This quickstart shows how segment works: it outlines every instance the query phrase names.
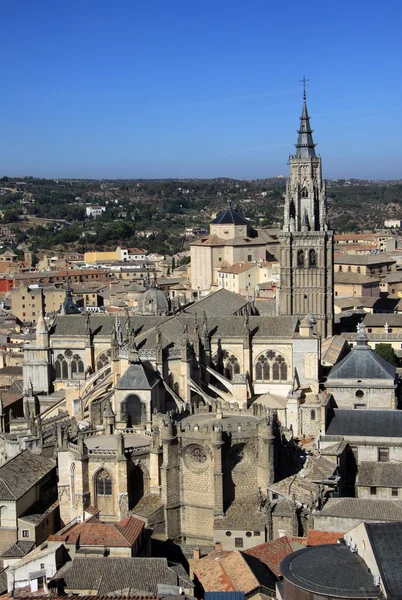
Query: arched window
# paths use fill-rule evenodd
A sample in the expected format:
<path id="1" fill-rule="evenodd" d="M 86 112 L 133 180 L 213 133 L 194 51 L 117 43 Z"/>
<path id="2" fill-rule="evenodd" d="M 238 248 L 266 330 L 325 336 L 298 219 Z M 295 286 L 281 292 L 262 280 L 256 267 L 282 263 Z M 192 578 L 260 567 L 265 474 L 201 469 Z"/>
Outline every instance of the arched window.
<path id="1" fill-rule="evenodd" d="M 79 360 L 78 363 L 78 372 L 80 373 L 84 373 L 85 368 L 84 365 L 83 361 L 81 360 Z"/>
<path id="2" fill-rule="evenodd" d="M 308 196 L 308 191 L 306 187 L 303 187 L 301 191 L 301 197 L 303 198 L 307 198 Z"/>
<path id="3" fill-rule="evenodd" d="M 289 208 L 289 217 L 291 218 L 295 218 L 295 205 L 293 201 L 293 199 L 290 203 Z"/>
<path id="4" fill-rule="evenodd" d="M 262 380 L 263 378 L 263 368 L 262 363 L 258 361 L 255 368 L 255 376 L 257 381 Z"/>
<path id="5" fill-rule="evenodd" d="M 102 469 L 96 474 L 96 492 L 97 496 L 112 496 L 112 482 L 110 476 L 106 470 Z"/>
<path id="6" fill-rule="evenodd" d="M 315 421 L 316 419 L 316 414 L 315 410 L 311 410 L 310 415 L 310 419 L 311 421 Z"/>
<path id="7" fill-rule="evenodd" d="M 276 362 L 275 362 L 272 367 L 272 377 L 274 381 L 278 381 L 280 378 L 280 371 L 279 364 Z"/>
<path id="8" fill-rule="evenodd" d="M 1 506 L 0 509 L 0 527 L 5 525 L 5 521 L 7 512 L 7 507 L 5 506 Z"/>
<path id="9" fill-rule="evenodd" d="M 77 361 L 73 360 L 72 360 L 71 365 L 71 373 L 72 375 L 77 372 L 77 366 L 78 368 Z"/>
<path id="10" fill-rule="evenodd" d="M 64 358 L 61 362 L 61 365 L 62 379 L 68 379 L 68 364 L 66 360 Z"/>
<path id="11" fill-rule="evenodd" d="M 225 377 L 230 380 L 232 380 L 234 375 L 239 374 L 240 372 L 240 366 L 237 359 L 234 355 L 231 355 L 225 365 Z"/>
<path id="12" fill-rule="evenodd" d="M 98 356 L 96 366 L 97 366 L 97 370 L 99 370 L 106 366 L 110 362 L 111 358 L 111 351 L 109 350 L 106 352 L 104 352 Z"/>
<path id="13" fill-rule="evenodd" d="M 287 370 L 288 372 L 287 366 L 285 362 L 282 362 L 280 365 L 280 378 L 282 381 L 286 381 L 287 379 Z"/>
<path id="14" fill-rule="evenodd" d="M 297 266 L 300 267 L 304 267 L 304 251 L 301 249 L 300 248 L 297 252 Z"/>
<path id="15" fill-rule="evenodd" d="M 316 265 L 316 253 L 314 249 L 310 249 L 309 252 L 309 266 L 311 267 L 315 267 Z"/>
<path id="16" fill-rule="evenodd" d="M 71 499 L 72 503 L 76 502 L 75 501 L 75 463 L 72 463 L 71 467 L 70 468 L 70 481 Z"/>
<path id="17" fill-rule="evenodd" d="M 267 362 L 263 364 L 263 379 L 266 381 L 270 379 L 270 367 L 268 363 Z"/>
<path id="18" fill-rule="evenodd" d="M 59 360 L 56 360 L 54 365 L 55 369 L 55 373 L 56 379 L 61 379 L 61 364 Z"/>
<path id="19" fill-rule="evenodd" d="M 126 423 L 127 427 L 133 427 L 131 426 L 141 425 L 142 420 L 143 404 L 138 396 L 134 394 L 129 394 L 131 395 L 127 396 L 121 405 L 121 414 L 122 418 Z"/>

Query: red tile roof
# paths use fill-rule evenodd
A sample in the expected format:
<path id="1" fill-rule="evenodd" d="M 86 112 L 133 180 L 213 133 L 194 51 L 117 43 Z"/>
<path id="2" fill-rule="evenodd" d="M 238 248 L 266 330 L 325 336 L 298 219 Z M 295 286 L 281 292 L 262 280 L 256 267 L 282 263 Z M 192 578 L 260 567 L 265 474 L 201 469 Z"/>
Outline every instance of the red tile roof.
<path id="1" fill-rule="evenodd" d="M 317 530 L 309 530 L 307 537 L 307 546 L 314 546 L 328 544 L 333 544 L 337 543 L 339 538 L 343 538 L 344 534 L 343 532 L 328 532 Z"/>
<path id="2" fill-rule="evenodd" d="M 273 573 L 279 577 L 281 574 L 280 568 L 281 561 L 294 551 L 288 537 L 284 536 L 279 538 L 244 551 L 245 554 L 248 554 L 257 558 L 267 566 Z"/>
<path id="3" fill-rule="evenodd" d="M 99 522 L 93 517 L 82 523 L 75 524 L 69 529 L 63 532 L 49 536 L 49 540 L 54 541 L 62 541 L 67 544 L 78 544 L 80 546 L 122 547 L 131 547 L 135 542 L 143 530 L 145 525 L 143 521 L 132 516 L 130 516 L 117 524 L 111 524 Z"/>

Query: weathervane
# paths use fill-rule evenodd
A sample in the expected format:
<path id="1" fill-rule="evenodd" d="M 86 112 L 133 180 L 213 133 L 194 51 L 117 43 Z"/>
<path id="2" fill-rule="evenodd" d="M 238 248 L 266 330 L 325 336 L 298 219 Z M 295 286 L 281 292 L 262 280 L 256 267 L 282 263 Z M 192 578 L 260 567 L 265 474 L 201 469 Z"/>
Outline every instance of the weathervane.
<path id="1" fill-rule="evenodd" d="M 303 85 L 303 99 L 306 100 L 306 83 L 310 81 L 309 80 L 308 78 L 307 80 L 304 74 L 303 77 L 300 81 Z"/>

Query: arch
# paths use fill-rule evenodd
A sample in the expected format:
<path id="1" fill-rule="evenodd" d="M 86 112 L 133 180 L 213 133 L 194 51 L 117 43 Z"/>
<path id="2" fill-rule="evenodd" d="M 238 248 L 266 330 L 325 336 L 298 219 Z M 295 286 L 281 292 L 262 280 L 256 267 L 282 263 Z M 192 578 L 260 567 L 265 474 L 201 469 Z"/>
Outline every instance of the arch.
<path id="1" fill-rule="evenodd" d="M 288 377 L 287 375 L 288 371 L 287 366 L 285 362 L 282 362 L 280 365 L 280 377 L 281 381 L 286 381 Z"/>
<path id="2" fill-rule="evenodd" d="M 4 519 L 6 518 L 8 509 L 7 507 L 3 505 L 3 506 L 0 507 L 0 527 L 3 526 L 4 526 Z"/>
<path id="3" fill-rule="evenodd" d="M 261 362 L 259 360 L 256 364 L 255 369 L 255 377 L 257 381 L 259 380 L 263 380 L 263 367 Z"/>
<path id="4" fill-rule="evenodd" d="M 303 187 L 301 191 L 301 198 L 307 198 L 308 196 L 308 191 L 307 187 Z"/>
<path id="5" fill-rule="evenodd" d="M 73 359 L 71 362 L 71 375 L 72 375 L 78 371 L 78 366 L 77 361 Z"/>
<path id="6" fill-rule="evenodd" d="M 256 381 L 288 381 L 289 365 L 283 356 L 272 350 L 268 350 L 257 358 L 257 362 L 255 364 L 255 377 Z"/>
<path id="7" fill-rule="evenodd" d="M 236 356 L 232 354 L 229 357 L 225 364 L 224 373 L 224 374 L 227 379 L 232 380 L 234 376 L 235 375 L 240 374 L 240 365 Z"/>
<path id="8" fill-rule="evenodd" d="M 56 360 L 54 364 L 55 371 L 55 375 L 56 379 L 61 379 L 61 364 L 59 360 Z"/>
<path id="9" fill-rule="evenodd" d="M 272 367 L 272 377 L 274 381 L 276 381 L 280 380 L 280 371 L 279 364 L 276 362 L 275 362 Z"/>
<path id="10" fill-rule="evenodd" d="M 96 361 L 96 369 L 99 370 L 106 366 L 106 365 L 110 363 L 111 359 L 111 351 L 110 349 L 108 350 L 100 353 L 97 358 Z"/>
<path id="11" fill-rule="evenodd" d="M 295 206 L 294 202 L 292 199 L 289 206 L 289 217 L 294 219 L 296 215 Z"/>
<path id="12" fill-rule="evenodd" d="M 304 251 L 301 249 L 300 248 L 297 252 L 297 266 L 300 267 L 304 267 Z"/>
<path id="13" fill-rule="evenodd" d="M 108 471 L 102 468 L 95 474 L 95 483 L 96 495 L 97 499 L 104 496 L 112 496 L 113 486 L 111 477 Z"/>
<path id="14" fill-rule="evenodd" d="M 129 509 L 131 510 L 141 499 L 145 495 L 149 493 L 150 489 L 150 477 L 148 469 L 140 462 L 133 463 L 131 460 L 128 464 L 128 489 Z"/>
<path id="15" fill-rule="evenodd" d="M 270 378 L 270 366 L 265 356 L 260 356 L 255 366 L 256 380 L 263 381 L 268 381 Z"/>
<path id="16" fill-rule="evenodd" d="M 141 425 L 144 409 L 144 405 L 139 396 L 135 394 L 128 394 L 121 404 L 121 417 L 126 423 L 127 427 L 132 427 L 137 425 Z"/>
<path id="17" fill-rule="evenodd" d="M 313 410 L 311 410 L 310 415 L 310 419 L 311 421 L 315 421 L 316 419 L 316 412 L 313 408 Z"/>
<path id="18" fill-rule="evenodd" d="M 315 267 L 316 265 L 316 253 L 314 249 L 310 249 L 309 252 L 309 267 Z"/>

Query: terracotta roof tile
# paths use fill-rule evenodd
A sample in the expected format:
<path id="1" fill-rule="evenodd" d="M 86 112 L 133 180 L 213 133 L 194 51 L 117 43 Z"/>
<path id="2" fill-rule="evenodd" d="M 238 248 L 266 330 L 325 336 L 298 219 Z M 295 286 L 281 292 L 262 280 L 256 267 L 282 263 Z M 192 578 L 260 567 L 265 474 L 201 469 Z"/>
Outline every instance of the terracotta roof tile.
<path id="1" fill-rule="evenodd" d="M 328 544 L 333 544 L 337 543 L 339 538 L 343 538 L 343 532 L 329 532 L 317 530 L 309 530 L 307 537 L 307 546 L 314 546 Z"/>
<path id="2" fill-rule="evenodd" d="M 287 536 L 285 536 L 257 546 L 245 551 L 245 553 L 257 558 L 267 566 L 278 577 L 281 575 L 280 564 L 284 558 L 294 551 Z"/>

